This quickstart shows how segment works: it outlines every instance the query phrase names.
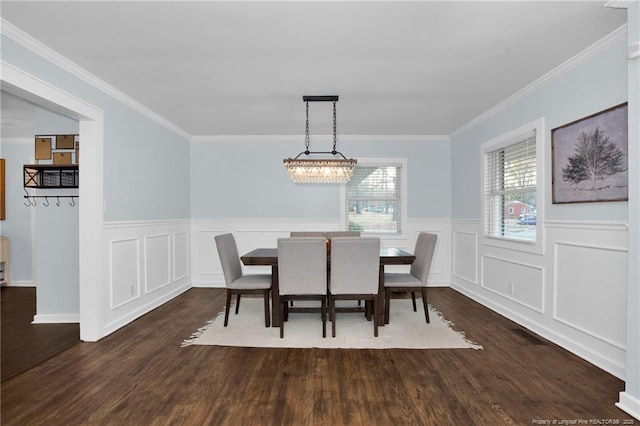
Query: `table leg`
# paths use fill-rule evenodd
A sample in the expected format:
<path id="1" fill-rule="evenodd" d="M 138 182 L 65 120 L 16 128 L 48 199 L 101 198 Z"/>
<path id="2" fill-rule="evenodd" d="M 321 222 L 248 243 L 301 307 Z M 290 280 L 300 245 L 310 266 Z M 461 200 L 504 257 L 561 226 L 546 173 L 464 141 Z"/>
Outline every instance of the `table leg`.
<path id="1" fill-rule="evenodd" d="M 376 309 L 376 316 L 375 320 L 377 321 L 378 326 L 385 326 L 385 305 L 384 294 L 385 296 L 384 287 L 384 265 L 380 263 L 379 270 L 379 285 L 377 302 Z"/>
<path id="2" fill-rule="evenodd" d="M 272 319 L 271 323 L 272 327 L 280 327 L 280 300 L 278 278 L 278 265 L 272 265 L 272 287 L 271 291 L 272 299 Z"/>

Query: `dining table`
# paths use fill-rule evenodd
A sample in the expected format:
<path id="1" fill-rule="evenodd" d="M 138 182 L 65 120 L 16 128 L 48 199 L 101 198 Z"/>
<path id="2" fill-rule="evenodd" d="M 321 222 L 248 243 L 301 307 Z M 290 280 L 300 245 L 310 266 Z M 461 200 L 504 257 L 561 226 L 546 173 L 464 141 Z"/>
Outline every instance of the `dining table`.
<path id="1" fill-rule="evenodd" d="M 241 260 L 245 266 L 271 266 L 272 286 L 271 292 L 272 302 L 272 318 L 271 323 L 273 327 L 280 327 L 280 300 L 278 280 L 278 252 L 277 248 L 257 248 L 241 256 Z M 378 292 L 378 296 L 377 305 L 375 310 L 376 316 L 375 320 L 379 326 L 384 326 L 384 309 L 385 305 L 384 300 L 384 268 L 388 265 L 411 265 L 415 259 L 414 255 L 398 248 L 384 247 L 380 247 L 380 258 Z M 330 256 L 327 256 L 327 267 L 330 268 Z"/>

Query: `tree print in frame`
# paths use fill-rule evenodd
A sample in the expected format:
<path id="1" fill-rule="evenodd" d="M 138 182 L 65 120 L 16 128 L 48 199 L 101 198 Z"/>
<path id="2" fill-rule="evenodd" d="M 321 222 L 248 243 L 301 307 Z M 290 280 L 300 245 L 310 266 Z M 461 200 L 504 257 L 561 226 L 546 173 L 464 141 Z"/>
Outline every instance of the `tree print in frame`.
<path id="1" fill-rule="evenodd" d="M 569 203 L 628 201 L 628 113 L 627 102 L 573 122 L 553 129 L 551 133 L 552 143 L 552 200 L 554 204 Z"/>

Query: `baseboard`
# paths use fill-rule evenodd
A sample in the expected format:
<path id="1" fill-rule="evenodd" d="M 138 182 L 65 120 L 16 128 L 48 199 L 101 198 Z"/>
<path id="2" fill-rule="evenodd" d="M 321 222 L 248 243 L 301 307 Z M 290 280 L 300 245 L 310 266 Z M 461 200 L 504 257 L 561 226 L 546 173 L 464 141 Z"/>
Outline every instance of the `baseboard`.
<path id="1" fill-rule="evenodd" d="M 32 324 L 43 324 L 66 323 L 80 323 L 79 314 L 36 314 L 33 319 Z"/>
<path id="2" fill-rule="evenodd" d="M 36 287 L 36 284 L 32 281 L 11 281 L 6 284 L 2 286 L 6 287 Z"/>
<path id="3" fill-rule="evenodd" d="M 625 392 L 620 392 L 619 397 L 619 401 L 615 405 L 622 410 L 639 420 L 640 420 L 640 399 L 633 397 L 629 393 Z"/>

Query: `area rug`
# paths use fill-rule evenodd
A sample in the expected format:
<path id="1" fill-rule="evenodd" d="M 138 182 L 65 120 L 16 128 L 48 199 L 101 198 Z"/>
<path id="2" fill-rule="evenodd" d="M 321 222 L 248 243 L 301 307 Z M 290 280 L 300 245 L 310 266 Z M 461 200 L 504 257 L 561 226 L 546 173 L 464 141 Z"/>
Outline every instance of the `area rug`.
<path id="1" fill-rule="evenodd" d="M 243 298 L 240 305 L 239 315 L 235 315 L 235 307 L 231 307 L 228 326 L 224 327 L 224 310 L 181 343 L 183 347 L 194 345 L 207 345 L 274 348 L 278 347 L 299 348 L 344 348 L 377 349 L 394 348 L 417 349 L 451 349 L 460 348 L 483 349 L 480 345 L 467 339 L 463 332 L 453 330 L 450 323 L 434 308 L 430 306 L 430 323 L 426 324 L 423 311 L 420 306 L 417 312 L 413 311 L 410 299 L 391 299 L 390 323 L 380 328 L 378 338 L 373 336 L 373 323 L 366 320 L 363 313 L 337 313 L 336 338 L 331 337 L 331 322 L 327 320 L 327 337 L 322 339 L 322 324 L 319 313 L 290 313 L 284 329 L 284 338 L 279 338 L 279 327 L 264 327 L 263 299 L 251 298 Z M 297 307 L 303 302 L 295 302 Z"/>

